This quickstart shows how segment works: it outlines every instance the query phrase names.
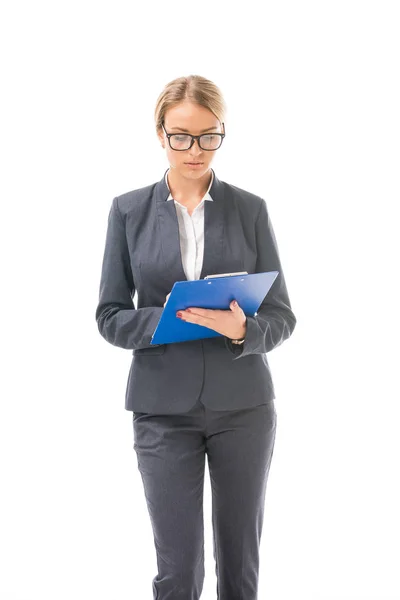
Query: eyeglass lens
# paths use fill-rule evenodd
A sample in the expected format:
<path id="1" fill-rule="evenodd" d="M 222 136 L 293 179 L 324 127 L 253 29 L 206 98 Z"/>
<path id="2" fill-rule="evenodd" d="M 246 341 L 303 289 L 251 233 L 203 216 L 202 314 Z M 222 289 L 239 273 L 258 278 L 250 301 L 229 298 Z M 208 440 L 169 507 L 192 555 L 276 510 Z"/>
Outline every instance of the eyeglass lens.
<path id="1" fill-rule="evenodd" d="M 209 134 L 205 134 L 199 137 L 199 143 L 201 148 L 207 150 L 215 150 L 220 146 L 222 141 L 222 137 L 218 135 Z M 171 148 L 178 150 L 184 150 L 189 149 L 191 142 L 191 137 L 187 135 L 183 134 L 175 134 L 170 137 Z"/>

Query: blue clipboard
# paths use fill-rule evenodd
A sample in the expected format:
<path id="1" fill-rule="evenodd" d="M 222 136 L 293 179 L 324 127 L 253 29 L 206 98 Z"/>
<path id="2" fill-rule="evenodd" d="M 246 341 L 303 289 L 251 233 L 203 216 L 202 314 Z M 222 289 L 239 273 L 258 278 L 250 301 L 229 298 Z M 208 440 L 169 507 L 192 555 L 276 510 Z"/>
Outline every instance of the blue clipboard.
<path id="1" fill-rule="evenodd" d="M 220 276 L 204 279 L 175 282 L 151 340 L 151 344 L 164 344 L 216 337 L 223 337 L 220 333 L 207 327 L 197 324 L 183 321 L 176 316 L 177 311 L 192 307 L 199 307 L 212 309 L 229 310 L 230 303 L 234 298 L 247 316 L 254 316 L 278 275 L 278 270 L 260 273 Z"/>

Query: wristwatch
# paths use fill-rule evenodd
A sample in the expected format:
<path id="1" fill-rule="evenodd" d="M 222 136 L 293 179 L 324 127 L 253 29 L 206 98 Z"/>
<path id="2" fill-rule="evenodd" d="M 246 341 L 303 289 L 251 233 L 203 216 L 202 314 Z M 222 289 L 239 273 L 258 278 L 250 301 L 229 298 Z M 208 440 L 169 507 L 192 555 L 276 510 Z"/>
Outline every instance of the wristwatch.
<path id="1" fill-rule="evenodd" d="M 240 338 L 242 339 L 231 339 L 231 342 L 234 344 L 243 344 L 245 340 L 245 338 Z"/>

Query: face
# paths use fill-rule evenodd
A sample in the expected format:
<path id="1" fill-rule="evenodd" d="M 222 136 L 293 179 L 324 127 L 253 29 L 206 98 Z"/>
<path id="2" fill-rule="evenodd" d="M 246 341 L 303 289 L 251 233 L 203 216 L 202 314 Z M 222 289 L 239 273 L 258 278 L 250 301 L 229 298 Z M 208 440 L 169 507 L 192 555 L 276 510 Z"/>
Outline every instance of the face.
<path id="1" fill-rule="evenodd" d="M 178 134 L 189 133 L 196 135 L 200 135 L 203 133 L 224 133 L 223 128 L 219 120 L 211 111 L 204 107 L 188 101 L 184 101 L 166 112 L 164 120 L 164 127 L 167 133 L 174 133 Z M 167 138 L 163 129 L 158 135 L 161 144 L 165 149 L 168 161 L 170 165 L 171 169 L 176 169 L 182 177 L 190 179 L 197 179 L 206 173 L 210 166 L 215 154 L 219 150 L 210 151 L 204 150 L 199 147 L 197 139 L 190 149 L 185 151 L 173 150 L 170 146 Z M 190 162 L 202 162 L 200 167 L 194 167 L 189 165 Z"/>

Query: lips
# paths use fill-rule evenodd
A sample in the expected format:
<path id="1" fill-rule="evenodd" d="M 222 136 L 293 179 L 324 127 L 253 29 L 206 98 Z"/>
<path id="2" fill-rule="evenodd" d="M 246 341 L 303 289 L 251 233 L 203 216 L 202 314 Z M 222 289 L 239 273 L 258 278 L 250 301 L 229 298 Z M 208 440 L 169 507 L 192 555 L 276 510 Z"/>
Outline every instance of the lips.
<path id="1" fill-rule="evenodd" d="M 184 163 L 187 164 L 195 165 L 204 164 L 199 162 L 197 163 L 195 163 L 187 162 L 189 163 Z"/>

